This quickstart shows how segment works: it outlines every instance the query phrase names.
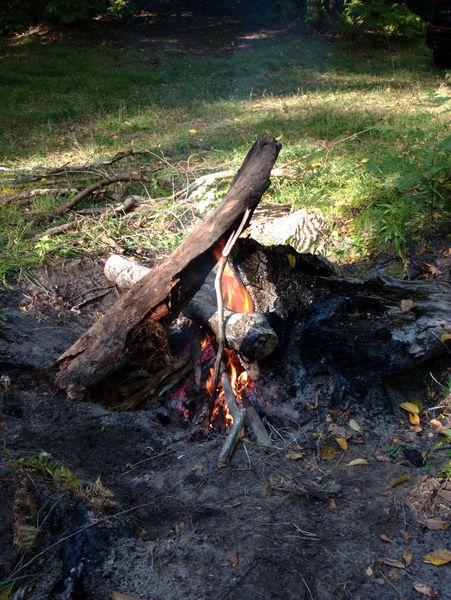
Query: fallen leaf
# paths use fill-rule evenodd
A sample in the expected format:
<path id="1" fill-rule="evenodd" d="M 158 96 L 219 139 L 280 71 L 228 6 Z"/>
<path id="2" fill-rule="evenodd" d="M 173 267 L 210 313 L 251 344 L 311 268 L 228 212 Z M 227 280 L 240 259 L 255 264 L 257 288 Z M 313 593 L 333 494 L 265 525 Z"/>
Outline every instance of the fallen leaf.
<path id="1" fill-rule="evenodd" d="M 233 551 L 229 556 L 228 559 L 232 567 L 234 568 L 238 565 L 239 561 L 239 556 L 237 551 Z"/>
<path id="2" fill-rule="evenodd" d="M 374 575 L 374 573 L 371 567 L 372 566 L 367 566 L 365 569 L 365 571 L 366 575 L 370 577 Z"/>
<path id="3" fill-rule="evenodd" d="M 385 534 L 381 534 L 380 537 L 381 540 L 387 543 L 392 543 L 392 540 Z"/>
<path id="4" fill-rule="evenodd" d="M 436 431 L 437 432 L 441 432 L 444 426 L 443 425 L 438 419 L 431 419 L 429 422 L 429 424 L 433 426 Z"/>
<path id="5" fill-rule="evenodd" d="M 451 333 L 445 332 L 447 333 L 443 333 L 440 338 L 440 341 L 443 343 L 449 340 L 451 340 Z"/>
<path id="6" fill-rule="evenodd" d="M 15 584 L 14 583 L 12 584 L 7 586 L 0 589 L 0 600 L 9 600 L 10 596 Z"/>
<path id="7" fill-rule="evenodd" d="M 383 556 L 379 556 L 376 560 L 376 562 L 379 562 L 391 567 L 393 567 L 399 569 L 405 569 L 404 564 L 400 561 L 396 559 L 391 559 L 393 558 Z"/>
<path id="8" fill-rule="evenodd" d="M 355 431 L 360 432 L 362 431 L 361 428 L 360 424 L 354 419 L 351 419 L 349 422 L 349 427 Z"/>
<path id="9" fill-rule="evenodd" d="M 376 453 L 375 456 L 376 461 L 381 462 L 388 462 L 389 460 L 389 458 L 387 456 L 380 453 Z"/>
<path id="10" fill-rule="evenodd" d="M 192 473 L 193 472 L 201 471 L 203 469 L 203 465 L 199 464 L 195 464 L 191 469 Z"/>
<path id="11" fill-rule="evenodd" d="M 293 254 L 289 253 L 288 252 L 287 256 L 289 264 L 291 268 L 295 268 L 296 266 L 296 258 Z"/>
<path id="12" fill-rule="evenodd" d="M 320 448 L 320 456 L 323 460 L 327 461 L 331 461 L 335 458 L 336 454 L 336 449 L 331 446 L 325 445 Z"/>
<path id="13" fill-rule="evenodd" d="M 332 497 L 329 501 L 329 510 L 334 513 L 337 513 L 338 511 L 338 507 L 334 499 Z"/>
<path id="14" fill-rule="evenodd" d="M 355 459 L 346 464 L 346 466 L 350 467 L 354 466 L 363 465 L 367 465 L 368 463 L 365 459 L 359 458 L 357 459 Z"/>
<path id="15" fill-rule="evenodd" d="M 334 439 L 342 450 L 347 451 L 348 449 L 348 443 L 345 437 L 338 437 Z"/>
<path id="16" fill-rule="evenodd" d="M 341 438 L 344 438 L 346 433 L 346 429 L 344 426 L 340 426 L 334 423 L 331 423 L 328 428 L 328 430 L 333 436 Z"/>
<path id="17" fill-rule="evenodd" d="M 390 481 L 388 488 L 390 489 L 402 484 L 411 480 L 411 476 L 407 474 L 403 474 L 391 480 Z"/>
<path id="18" fill-rule="evenodd" d="M 420 582 L 414 582 L 413 581 L 412 586 L 417 592 L 426 596 L 432 599 L 434 599 L 438 597 L 438 592 L 436 588 Z"/>
<path id="19" fill-rule="evenodd" d="M 407 568 L 411 565 L 413 558 L 413 554 L 412 550 L 408 549 L 405 549 L 403 553 L 403 560 L 406 567 Z"/>
<path id="20" fill-rule="evenodd" d="M 403 299 L 401 302 L 401 311 L 404 313 L 408 312 L 414 308 L 415 306 L 415 302 L 411 299 Z"/>
<path id="21" fill-rule="evenodd" d="M 408 415 L 410 423 L 414 426 L 419 426 L 420 424 L 420 418 L 418 414 L 409 413 Z"/>
<path id="22" fill-rule="evenodd" d="M 419 521 L 417 522 L 431 530 L 447 530 L 449 527 L 449 523 L 443 520 L 436 518 L 432 518 L 428 519 L 424 519 L 418 520 Z"/>
<path id="23" fill-rule="evenodd" d="M 405 541 L 409 541 L 412 539 L 412 535 L 407 531 L 403 529 L 401 531 L 400 529 L 400 534 L 403 538 Z"/>
<path id="24" fill-rule="evenodd" d="M 181 532 L 185 527 L 185 523 L 182 521 L 177 523 L 176 523 L 175 527 L 175 531 L 177 534 Z"/>
<path id="25" fill-rule="evenodd" d="M 446 564 L 451 561 L 451 551 L 444 549 L 438 549 L 428 554 L 423 557 L 424 562 L 437 566 L 441 566 Z"/>
<path id="26" fill-rule="evenodd" d="M 304 456 L 304 452 L 300 451 L 296 452 L 289 452 L 284 456 L 288 459 L 291 460 L 295 460 L 295 461 L 303 458 Z"/>
<path id="27" fill-rule="evenodd" d="M 112 593 L 112 600 L 140 600 L 140 598 L 136 596 L 123 593 L 113 590 Z"/>
<path id="28" fill-rule="evenodd" d="M 412 402 L 404 402 L 399 405 L 400 407 L 401 408 L 409 413 L 411 413 L 417 415 L 419 414 L 419 409 L 417 405 Z"/>

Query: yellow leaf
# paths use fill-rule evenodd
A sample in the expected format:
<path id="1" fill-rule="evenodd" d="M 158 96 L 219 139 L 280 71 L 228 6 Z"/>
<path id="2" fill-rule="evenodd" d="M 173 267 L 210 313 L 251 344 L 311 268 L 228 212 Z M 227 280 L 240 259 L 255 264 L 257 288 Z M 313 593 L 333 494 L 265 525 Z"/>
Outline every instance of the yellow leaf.
<path id="1" fill-rule="evenodd" d="M 346 466 L 352 467 L 350 466 L 366 465 L 369 463 L 364 459 L 360 458 L 350 461 Z"/>
<path id="2" fill-rule="evenodd" d="M 193 128 L 194 129 L 190 129 L 189 132 L 189 133 L 193 135 L 197 133 L 197 130 Z"/>
<path id="3" fill-rule="evenodd" d="M 359 162 L 363 163 L 367 163 L 369 160 L 368 158 L 364 158 Z"/>
<path id="4" fill-rule="evenodd" d="M 355 431 L 360 432 L 361 432 L 361 428 L 359 423 L 356 420 L 352 419 L 349 422 L 349 427 Z"/>
<path id="5" fill-rule="evenodd" d="M 46 182 L 47 180 L 47 178 L 45 177 L 41 177 L 39 181 L 42 182 Z"/>
<path id="6" fill-rule="evenodd" d="M 408 415 L 409 417 L 410 424 L 416 426 L 420 425 L 420 418 L 418 414 L 409 413 Z"/>
<path id="7" fill-rule="evenodd" d="M 14 586 L 14 584 L 12 584 L 8 586 L 1 589 L 0 590 L 0 600 L 9 600 L 10 596 L 11 593 Z"/>
<path id="8" fill-rule="evenodd" d="M 446 564 L 451 561 L 451 551 L 444 549 L 438 549 L 428 554 L 423 557 L 424 562 L 437 566 L 441 566 Z"/>
<path id="9" fill-rule="evenodd" d="M 289 253 L 288 252 L 287 256 L 289 264 L 291 268 L 295 268 L 296 264 L 296 258 L 293 254 Z"/>
<path id="10" fill-rule="evenodd" d="M 451 340 L 451 333 L 443 333 L 440 338 L 440 341 L 443 343 L 449 340 Z"/>
<path id="11" fill-rule="evenodd" d="M 407 474 L 403 474 L 398 477 L 395 478 L 390 481 L 389 486 L 390 489 L 395 487 L 401 484 L 411 480 L 411 476 Z"/>
<path id="12" fill-rule="evenodd" d="M 348 444 L 346 438 L 337 437 L 335 439 L 337 443 L 342 450 L 347 451 L 348 449 Z"/>
<path id="13" fill-rule="evenodd" d="M 412 550 L 408 549 L 405 549 L 403 553 L 403 560 L 406 567 L 407 568 L 410 566 L 413 560 L 413 554 Z"/>
<path id="14" fill-rule="evenodd" d="M 412 402 L 404 402 L 399 405 L 400 407 L 401 408 L 409 413 L 417 415 L 419 414 L 419 409 L 417 405 Z"/>
<path id="15" fill-rule="evenodd" d="M 327 446 L 322 446 L 320 449 L 320 456 L 323 460 L 327 461 L 331 461 L 335 458 L 336 454 L 336 449 L 331 446 L 325 445 Z"/>
<path id="16" fill-rule="evenodd" d="M 313 168 L 317 168 L 322 166 L 320 162 L 313 162 L 315 163 L 311 163 L 311 167 Z"/>

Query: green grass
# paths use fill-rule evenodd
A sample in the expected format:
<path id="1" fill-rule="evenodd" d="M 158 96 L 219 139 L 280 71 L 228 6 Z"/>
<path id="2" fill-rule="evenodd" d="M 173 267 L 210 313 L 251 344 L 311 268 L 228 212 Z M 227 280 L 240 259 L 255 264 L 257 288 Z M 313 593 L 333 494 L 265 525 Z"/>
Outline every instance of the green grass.
<path id="1" fill-rule="evenodd" d="M 21 44 L 5 43 L 0 47 L 0 162 L 11 166 L 77 164 L 96 161 L 128 148 L 152 152 L 133 168 L 160 167 L 154 182 L 146 187 L 151 196 L 164 196 L 201 173 L 238 166 L 256 136 L 266 132 L 282 140 L 283 148 L 279 161 L 295 170 L 296 178 L 276 181 L 266 197 L 276 203 L 289 203 L 296 207 L 315 207 L 339 222 L 342 232 L 352 241 L 337 252 L 342 261 L 364 257 L 381 248 L 402 252 L 408 240 L 424 241 L 442 226 L 445 198 L 448 191 L 447 168 L 450 155 L 438 145 L 445 139 L 449 94 L 446 72 L 436 70 L 422 41 L 407 47 L 356 50 L 340 40 L 328 40 L 295 32 L 251 40 L 238 36 L 213 55 L 208 51 L 182 52 L 162 37 L 161 45 L 127 50 L 104 42 L 96 45 L 43 44 L 23 38 Z M 107 236 L 127 252 L 148 252 L 158 258 L 178 243 L 194 213 L 180 202 L 168 201 L 151 208 L 136 221 L 79 219 L 72 233 L 35 242 L 30 238 L 39 229 L 29 217 L 52 209 L 56 201 L 46 196 L 27 204 L 3 206 L 0 216 L 1 278 L 9 269 L 33 265 L 52 256 L 110 251 L 99 238 Z M 4 197 L 17 189 L 0 172 Z M 142 193 L 142 186 L 128 186 Z"/>

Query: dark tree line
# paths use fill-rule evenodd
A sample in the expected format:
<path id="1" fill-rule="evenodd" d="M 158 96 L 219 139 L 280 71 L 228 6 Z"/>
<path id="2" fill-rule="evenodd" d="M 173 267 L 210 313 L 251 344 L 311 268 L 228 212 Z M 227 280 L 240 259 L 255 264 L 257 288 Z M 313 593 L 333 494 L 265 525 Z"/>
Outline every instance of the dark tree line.
<path id="1" fill-rule="evenodd" d="M 250 16 L 254 15 L 281 16 L 285 18 L 299 18 L 312 23 L 319 22 L 327 23 L 344 15 L 354 19 L 357 14 L 360 21 L 368 18 L 369 22 L 388 12 L 395 7 L 406 7 L 424 20 L 429 20 L 433 9 L 434 0 L 218 0 L 0 0 L 0 32 L 19 30 L 31 25 L 44 22 L 70 23 L 84 20 L 96 15 L 103 14 L 118 18 L 129 17 L 142 11 L 155 12 L 161 15 L 180 15 L 187 10 L 196 15 L 223 15 Z"/>

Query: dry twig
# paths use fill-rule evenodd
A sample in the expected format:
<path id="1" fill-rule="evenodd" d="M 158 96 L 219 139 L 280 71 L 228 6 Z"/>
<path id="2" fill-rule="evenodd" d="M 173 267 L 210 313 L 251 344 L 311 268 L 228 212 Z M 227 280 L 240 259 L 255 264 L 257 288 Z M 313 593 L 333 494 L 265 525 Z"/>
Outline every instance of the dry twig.
<path id="1" fill-rule="evenodd" d="M 218 310 L 218 328 L 219 332 L 218 339 L 218 347 L 215 364 L 214 371 L 211 409 L 213 409 L 216 396 L 220 373 L 222 357 L 225 343 L 224 318 L 224 305 L 222 291 L 222 276 L 231 251 L 234 245 L 244 229 L 251 213 L 251 209 L 246 209 L 241 222 L 237 230 L 232 233 L 222 252 L 222 256 L 218 264 L 218 268 L 215 280 L 215 287 Z"/>

